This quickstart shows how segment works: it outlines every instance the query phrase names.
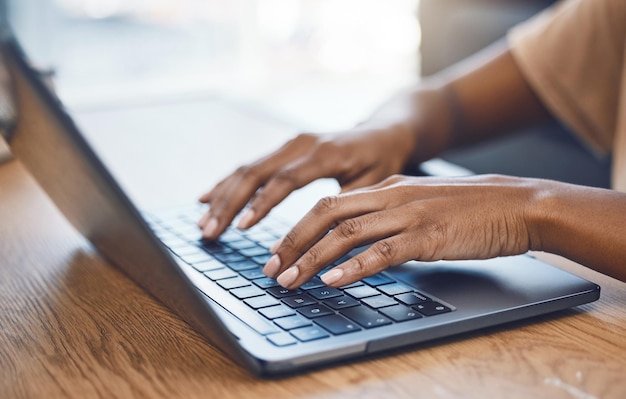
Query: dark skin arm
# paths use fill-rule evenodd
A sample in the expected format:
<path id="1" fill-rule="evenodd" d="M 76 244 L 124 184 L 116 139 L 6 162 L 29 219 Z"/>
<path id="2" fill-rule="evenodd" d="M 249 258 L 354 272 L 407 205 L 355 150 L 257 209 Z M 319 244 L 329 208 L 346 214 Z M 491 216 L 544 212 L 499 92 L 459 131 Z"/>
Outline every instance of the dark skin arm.
<path id="1" fill-rule="evenodd" d="M 327 134 L 301 134 L 288 142 L 275 152 L 252 163 L 241 167 L 201 197 L 200 201 L 211 205 L 210 211 L 198 222 L 205 238 L 215 239 L 223 232 L 237 214 L 251 201 L 248 212 L 241 218 L 238 227 L 247 228 L 255 224 L 291 192 L 319 178 L 335 177 L 345 191 L 374 184 L 393 174 L 401 173 L 408 163 L 418 163 L 431 158 L 447 148 L 481 140 L 548 119 L 549 115 L 522 77 L 509 51 L 500 44 L 481 53 L 449 70 L 397 95 L 385 104 L 366 121 L 349 131 Z"/>
<path id="2" fill-rule="evenodd" d="M 529 250 L 546 251 L 562 255 L 625 281 L 626 273 L 621 261 L 626 253 L 626 194 L 608 190 L 573 185 L 547 180 L 491 175 L 456 178 L 413 177 L 397 175 L 366 189 L 322 199 L 285 237 L 275 249 L 275 255 L 263 270 L 286 288 L 294 289 L 313 277 L 318 271 L 355 247 L 373 243 L 368 249 L 324 274 L 321 279 L 330 286 L 339 287 L 413 259 L 423 261 L 487 258 L 525 253 Z"/>
<path id="3" fill-rule="evenodd" d="M 200 199 L 212 206 L 199 223 L 206 238 L 216 238 L 251 199 L 250 207 L 238 223 L 240 228 L 250 227 L 293 190 L 321 177 L 335 177 L 343 187 L 340 195 L 322 199 L 289 233 L 272 248 L 274 255 L 263 271 L 287 288 L 298 287 L 320 270 L 356 246 L 373 243 L 369 249 L 333 269 L 321 278 L 330 286 L 341 286 L 409 260 L 472 259 L 524 253 L 529 250 L 547 251 L 559 254 L 626 281 L 626 271 L 619 266 L 626 253 L 626 194 L 605 190 L 571 185 L 547 180 L 492 176 L 446 179 L 397 176 L 408 163 L 423 161 L 448 148 L 486 139 L 550 119 L 550 115 L 528 85 L 507 48 L 492 49 L 411 89 L 399 94 L 352 131 L 329 135 L 300 135 L 274 153 L 230 175 Z"/>

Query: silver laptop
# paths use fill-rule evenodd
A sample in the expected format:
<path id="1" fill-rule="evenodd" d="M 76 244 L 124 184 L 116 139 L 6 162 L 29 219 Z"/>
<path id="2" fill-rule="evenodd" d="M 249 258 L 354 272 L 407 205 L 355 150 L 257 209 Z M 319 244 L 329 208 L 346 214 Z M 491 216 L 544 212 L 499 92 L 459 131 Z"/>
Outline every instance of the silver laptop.
<path id="1" fill-rule="evenodd" d="M 476 261 L 409 262 L 340 289 L 325 287 L 316 276 L 299 290 L 286 290 L 260 272 L 268 254 L 267 247 L 290 227 L 286 223 L 269 218 L 248 232 L 230 228 L 218 242 L 203 241 L 195 224 L 201 210 L 193 205 L 149 213 L 139 211 L 96 155 L 58 99 L 39 78 L 14 40 L 6 39 L 3 44 L 3 52 L 14 80 L 18 112 L 18 127 L 9 141 L 12 151 L 29 170 L 66 218 L 109 260 L 148 292 L 161 301 L 235 361 L 259 375 L 284 374 L 347 359 L 360 357 L 561 310 L 598 300 L 600 286 L 525 255 Z"/>

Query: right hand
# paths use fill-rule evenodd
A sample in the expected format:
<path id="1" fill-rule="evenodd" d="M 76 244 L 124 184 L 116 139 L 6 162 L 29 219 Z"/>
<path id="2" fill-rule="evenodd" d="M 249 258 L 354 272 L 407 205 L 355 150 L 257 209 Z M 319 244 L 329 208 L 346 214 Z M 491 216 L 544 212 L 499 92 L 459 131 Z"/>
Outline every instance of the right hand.
<path id="1" fill-rule="evenodd" d="M 215 187 L 200 197 L 200 202 L 209 204 L 210 208 L 198 223 L 205 239 L 216 239 L 227 227 L 238 213 L 248 204 L 250 205 L 239 221 L 237 228 L 245 229 L 254 225 L 266 215 L 293 191 L 319 178 L 330 177 L 337 179 L 343 192 L 374 184 L 391 175 L 400 173 L 412 155 L 414 144 L 413 134 L 408 127 L 403 125 L 381 128 L 363 125 L 345 132 L 325 135 L 315 134 L 301 134 L 286 143 L 275 152 L 241 167 L 218 183 Z"/>

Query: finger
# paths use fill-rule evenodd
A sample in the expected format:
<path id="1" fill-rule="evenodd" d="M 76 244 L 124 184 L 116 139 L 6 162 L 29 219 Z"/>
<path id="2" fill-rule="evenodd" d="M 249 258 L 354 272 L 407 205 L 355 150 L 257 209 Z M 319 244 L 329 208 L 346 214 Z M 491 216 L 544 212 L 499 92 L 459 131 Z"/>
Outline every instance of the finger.
<path id="1" fill-rule="evenodd" d="M 215 193 L 220 191 L 228 179 L 227 177 L 219 182 L 210 190 L 199 197 L 199 202 L 204 203 L 209 203 L 212 198 L 214 197 Z"/>
<path id="2" fill-rule="evenodd" d="M 213 197 L 222 190 L 226 180 L 222 180 L 212 189 L 208 192 L 202 195 L 198 200 L 202 203 L 210 203 Z M 204 229 L 210 217 L 208 209 L 202 216 L 199 220 L 197 224 L 200 229 Z"/>
<path id="3" fill-rule="evenodd" d="M 207 216 L 204 221 L 203 237 L 207 239 L 216 239 L 230 224 L 235 216 L 242 210 L 249 200 L 263 183 L 265 177 L 262 170 L 253 168 L 249 166 L 245 166 L 240 168 L 232 175 L 210 193 L 209 198 L 210 207 Z"/>
<path id="4" fill-rule="evenodd" d="M 410 243 L 405 235 L 398 235 L 377 242 L 364 251 L 329 271 L 321 276 L 322 281 L 329 286 L 334 287 L 340 287 L 361 280 L 366 277 L 376 274 L 389 267 L 401 264 L 412 259 L 410 248 Z"/>
<path id="5" fill-rule="evenodd" d="M 205 226 L 203 236 L 210 239 L 217 238 L 251 199 L 254 194 L 284 165 L 289 163 L 293 158 L 297 159 L 305 154 L 316 139 L 315 135 L 302 134 L 291 140 L 274 152 L 251 164 L 241 167 L 230 176 L 223 180 L 222 184 L 200 198 L 211 204 L 210 215 L 204 220 Z M 254 211 L 241 219 L 248 228 L 262 218 L 254 217 Z"/>
<path id="6" fill-rule="evenodd" d="M 308 157 L 297 161 L 287 166 L 271 177 L 263 188 L 255 197 L 250 204 L 250 209 L 243 215 L 238 227 L 244 229 L 252 226 L 268 214 L 272 209 L 286 198 L 290 194 L 294 191 L 322 177 L 328 176 L 329 171 L 321 166 L 312 157 Z"/>
<path id="7" fill-rule="evenodd" d="M 332 228 L 339 222 L 368 213 L 385 209 L 387 205 L 387 198 L 378 191 L 344 194 L 322 198 L 292 229 L 284 238 L 277 250 L 273 260 L 268 261 L 268 270 L 275 271 L 277 275 L 290 266 L 308 250 Z"/>
<path id="8" fill-rule="evenodd" d="M 347 183 L 342 185 L 341 189 L 341 193 L 345 193 L 357 190 L 358 189 L 364 189 L 381 181 L 377 178 L 371 173 L 367 173 Z"/>
<path id="9" fill-rule="evenodd" d="M 296 288 L 310 279 L 322 269 L 341 257 L 354 248 L 398 234 L 405 226 L 405 219 L 398 217 L 394 211 L 387 210 L 379 212 L 374 212 L 343 221 L 334 229 L 322 238 L 299 258 L 291 268 L 298 268 L 297 278 L 290 282 L 287 277 L 295 275 L 286 270 L 285 278 L 282 273 L 277 280 L 283 286 L 291 289 Z"/>

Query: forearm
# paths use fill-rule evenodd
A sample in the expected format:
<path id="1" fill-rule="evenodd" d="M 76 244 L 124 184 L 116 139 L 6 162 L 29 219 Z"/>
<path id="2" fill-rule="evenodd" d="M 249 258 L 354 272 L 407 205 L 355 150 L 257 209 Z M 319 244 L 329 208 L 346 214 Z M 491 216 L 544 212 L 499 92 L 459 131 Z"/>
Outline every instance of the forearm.
<path id="1" fill-rule="evenodd" d="M 537 199 L 531 206 L 531 249 L 558 254 L 626 282 L 626 194 L 615 191 L 546 181 L 546 189 L 540 191 Z"/>
<path id="2" fill-rule="evenodd" d="M 381 107 L 364 123 L 369 124 L 388 124 L 392 132 L 402 129 L 411 130 L 413 141 L 406 143 L 414 148 L 413 161 L 418 162 L 431 158 L 447 148 L 475 142 L 548 120 L 551 116 L 527 83 L 504 42 L 489 48 L 462 62 L 399 93 Z"/>
<path id="3" fill-rule="evenodd" d="M 509 48 L 502 42 L 488 48 L 449 70 L 442 72 L 444 83 L 442 91 L 447 92 L 448 102 L 457 121 L 456 130 L 449 141 L 452 146 L 467 144 L 547 121 L 551 115 L 529 85 L 518 66 Z"/>

